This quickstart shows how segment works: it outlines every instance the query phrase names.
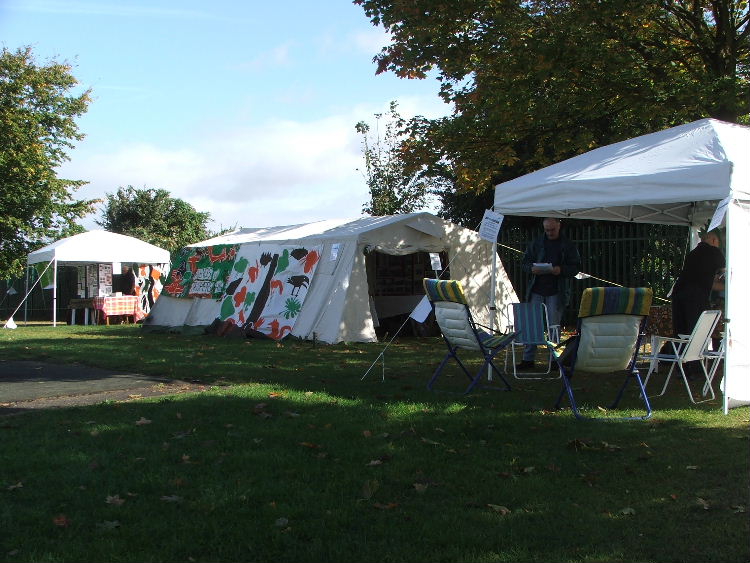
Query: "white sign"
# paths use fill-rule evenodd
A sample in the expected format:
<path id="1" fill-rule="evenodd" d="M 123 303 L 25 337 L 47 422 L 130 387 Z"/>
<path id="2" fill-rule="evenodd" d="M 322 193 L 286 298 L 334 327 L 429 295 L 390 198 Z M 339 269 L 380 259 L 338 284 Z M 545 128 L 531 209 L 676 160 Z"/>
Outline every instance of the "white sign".
<path id="1" fill-rule="evenodd" d="M 340 246 L 340 243 L 335 243 L 331 245 L 330 257 L 330 261 L 336 261 L 338 254 Z"/>
<path id="2" fill-rule="evenodd" d="M 491 210 L 486 210 L 483 217 L 479 231 L 480 238 L 496 244 L 497 239 L 504 217 L 504 216 Z"/>
<path id="3" fill-rule="evenodd" d="M 424 323 L 432 309 L 431 304 L 426 294 L 411 313 L 410 317 L 420 323 Z"/>
<path id="4" fill-rule="evenodd" d="M 729 202 L 730 196 L 728 196 L 722 200 L 718 204 L 708 228 L 709 232 L 720 226 L 725 216 Z"/>
<path id="5" fill-rule="evenodd" d="M 429 253 L 431 264 L 431 269 L 435 271 L 442 270 L 442 266 L 440 257 L 439 253 Z"/>

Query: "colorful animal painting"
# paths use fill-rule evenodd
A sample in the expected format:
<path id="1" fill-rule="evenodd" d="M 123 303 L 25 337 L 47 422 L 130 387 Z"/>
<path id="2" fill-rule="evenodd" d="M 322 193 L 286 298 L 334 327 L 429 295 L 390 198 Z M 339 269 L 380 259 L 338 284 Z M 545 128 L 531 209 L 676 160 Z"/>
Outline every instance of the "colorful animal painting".
<path id="1" fill-rule="evenodd" d="M 164 286 L 164 291 L 175 297 L 221 298 L 224 294 L 228 281 L 235 266 L 239 245 L 215 245 L 210 247 L 198 248 L 185 248 L 172 256 L 172 266 Z"/>
<path id="2" fill-rule="evenodd" d="M 247 246 L 238 248 L 235 258 L 236 264 L 242 262 L 242 266 L 233 268 L 225 285 L 219 321 L 230 321 L 249 335 L 263 334 L 273 339 L 279 340 L 291 332 L 302 307 L 313 277 L 322 247 L 306 248 L 282 245 Z"/>

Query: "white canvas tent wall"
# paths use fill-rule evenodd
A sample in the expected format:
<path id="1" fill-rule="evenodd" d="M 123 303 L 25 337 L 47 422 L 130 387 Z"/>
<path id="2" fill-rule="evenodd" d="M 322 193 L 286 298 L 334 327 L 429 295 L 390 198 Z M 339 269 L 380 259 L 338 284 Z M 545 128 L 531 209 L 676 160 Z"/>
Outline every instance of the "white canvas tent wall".
<path id="1" fill-rule="evenodd" d="M 81 265 L 107 263 L 168 264 L 170 260 L 169 251 L 148 243 L 136 238 L 102 230 L 92 230 L 62 239 L 41 248 L 29 254 L 27 261 L 28 266 L 44 262 L 52 262 L 53 274 L 53 300 L 52 304 L 53 320 L 53 325 L 56 326 L 57 296 L 57 265 Z"/>
<path id="2" fill-rule="evenodd" d="M 348 341 L 368 342 L 377 340 L 370 304 L 365 253 L 371 250 L 393 255 L 405 255 L 418 252 L 448 252 L 451 277 L 461 281 L 480 322 L 489 323 L 488 307 L 491 286 L 493 245 L 479 238 L 477 233 L 426 213 L 389 216 L 323 221 L 299 225 L 239 230 L 229 234 L 191 245 L 197 247 L 225 244 L 253 245 L 290 244 L 305 246 L 322 245 L 321 258 L 310 284 L 306 297 L 291 334 L 302 339 L 315 339 L 329 343 Z M 151 311 L 144 328 L 180 330 L 208 326 L 216 316 L 216 300 L 201 298 L 188 299 L 171 297 L 164 292 Z M 502 269 L 497 275 L 496 286 L 497 304 L 517 301 L 513 287 Z M 508 319 L 496 318 L 493 326 L 505 328 Z M 337 249 L 335 261 L 331 256 L 335 244 Z"/>
<path id="3" fill-rule="evenodd" d="M 743 246 L 750 238 L 750 128 L 710 119 L 698 121 L 602 147 L 496 186 L 494 207 L 497 212 L 509 215 L 549 216 L 684 225 L 696 230 L 711 219 L 720 202 L 726 203 L 726 250 L 727 264 L 726 297 L 727 345 L 724 385 L 724 411 L 734 405 L 750 403 L 750 320 L 743 312 L 750 280 L 750 270 Z"/>

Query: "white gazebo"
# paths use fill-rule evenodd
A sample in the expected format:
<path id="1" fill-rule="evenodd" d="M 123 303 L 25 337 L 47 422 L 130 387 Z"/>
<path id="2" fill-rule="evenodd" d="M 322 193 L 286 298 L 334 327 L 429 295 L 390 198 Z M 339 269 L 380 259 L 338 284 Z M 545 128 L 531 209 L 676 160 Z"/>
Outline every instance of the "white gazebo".
<path id="1" fill-rule="evenodd" d="M 92 230 L 56 241 L 29 254 L 27 261 L 28 266 L 40 263 L 49 262 L 53 272 L 53 297 L 52 304 L 53 326 L 56 326 L 57 316 L 57 269 L 59 265 L 72 265 L 76 266 L 105 263 L 166 264 L 170 261 L 169 251 L 136 238 L 103 230 Z"/>
<path id="2" fill-rule="evenodd" d="M 703 119 L 599 148 L 496 186 L 494 210 L 501 214 L 545 216 L 682 225 L 690 227 L 694 241 L 699 228 L 709 221 L 713 227 L 726 223 L 726 356 L 724 364 L 724 411 L 733 406 L 750 403 L 750 320 L 742 314 L 750 283 L 750 269 L 742 246 L 750 239 L 750 128 L 712 119 Z"/>

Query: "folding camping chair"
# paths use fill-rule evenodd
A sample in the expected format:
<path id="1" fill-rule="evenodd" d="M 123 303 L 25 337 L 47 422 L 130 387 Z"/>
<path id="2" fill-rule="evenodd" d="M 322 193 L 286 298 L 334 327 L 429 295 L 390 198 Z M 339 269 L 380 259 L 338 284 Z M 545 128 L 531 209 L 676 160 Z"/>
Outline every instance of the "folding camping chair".
<path id="1" fill-rule="evenodd" d="M 436 320 L 448 348 L 448 352 L 427 384 L 427 388 L 431 390 L 450 359 L 454 359 L 470 381 L 468 387 L 464 390 L 464 394 L 469 393 L 479 382 L 483 374 L 491 372 L 498 376 L 504 384 L 504 390 L 510 390 L 509 383 L 493 363 L 495 356 L 512 342 L 515 333 L 503 334 L 490 334 L 474 321 L 460 282 L 453 280 L 441 280 L 424 278 L 423 282 L 426 294 L 432 305 Z M 458 356 L 458 349 L 480 353 L 483 359 L 482 365 L 475 375 L 471 374 Z"/>
<path id="2" fill-rule="evenodd" d="M 546 305 L 542 303 L 511 303 L 513 323 L 511 329 L 517 333 L 509 348 L 513 369 L 513 374 L 516 379 L 555 379 L 560 377 L 558 373 L 550 375 L 553 360 L 555 353 L 555 344 L 552 340 L 559 340 L 559 336 L 553 333 L 553 328 L 549 326 Z M 546 372 L 528 372 L 523 375 L 519 375 L 516 368 L 516 357 L 515 350 L 519 347 L 523 348 L 527 345 L 544 346 L 549 350 Z M 505 360 L 505 366 L 506 372 L 509 357 L 506 351 Z"/>
<path id="3" fill-rule="evenodd" d="M 636 362 L 653 294 L 650 288 L 595 287 L 584 289 L 579 310 L 576 338 L 561 356 L 556 354 L 555 358 L 561 373 L 563 386 L 555 405 L 558 409 L 564 396 L 567 392 L 573 414 L 578 418 L 604 418 L 584 416 L 577 405 L 571 380 L 575 371 L 603 374 L 626 370 L 625 380 L 609 409 L 615 409 L 619 403 L 630 380 L 635 379 L 646 411 L 644 416 L 623 416 L 618 419 L 648 419 L 652 411 Z"/>
<path id="4" fill-rule="evenodd" d="M 652 353 L 645 358 L 650 363 L 645 382 L 647 385 L 651 376 L 658 368 L 659 362 L 668 362 L 672 364 L 667 374 L 663 388 L 657 396 L 664 395 L 674 370 L 677 365 L 692 403 L 698 403 L 713 399 L 715 395 L 711 384 L 715 369 L 707 371 L 706 364 L 708 360 L 715 359 L 712 354 L 707 353 L 712 335 L 721 315 L 721 310 L 708 310 L 702 312 L 691 334 L 687 335 L 678 335 L 678 338 L 673 338 L 661 336 L 654 336 L 652 342 Z M 696 401 L 692 393 L 684 368 L 684 363 L 692 361 L 701 366 L 704 378 L 703 396 L 710 395 L 706 400 Z M 661 353 L 661 348 L 664 343 L 669 343 L 672 350 L 668 353 Z"/>

